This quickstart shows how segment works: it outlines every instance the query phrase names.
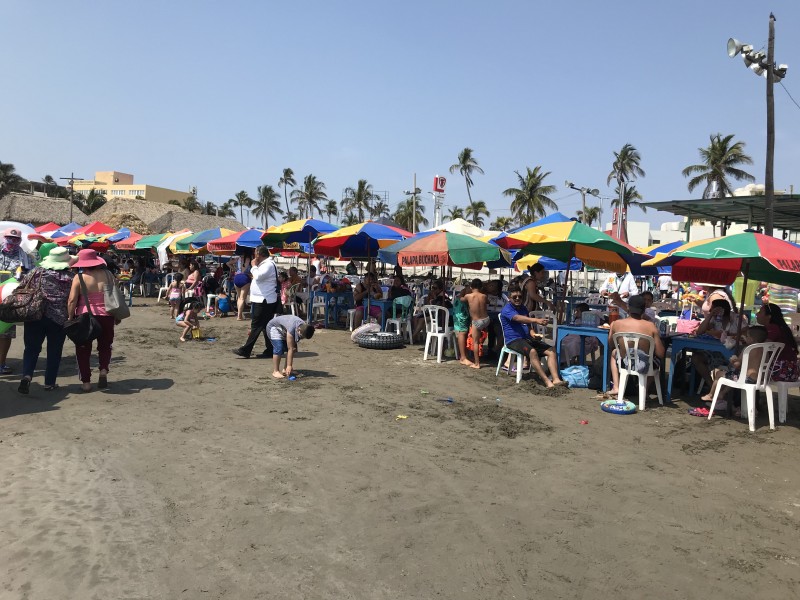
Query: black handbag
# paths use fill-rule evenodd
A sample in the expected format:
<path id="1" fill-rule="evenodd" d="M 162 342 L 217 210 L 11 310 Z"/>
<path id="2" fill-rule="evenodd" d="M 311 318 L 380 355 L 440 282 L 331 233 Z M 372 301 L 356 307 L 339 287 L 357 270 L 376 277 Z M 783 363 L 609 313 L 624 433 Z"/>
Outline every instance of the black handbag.
<path id="1" fill-rule="evenodd" d="M 87 289 L 81 273 L 78 273 L 81 287 L 81 291 L 87 308 L 87 312 L 83 313 L 72 319 L 67 320 L 64 325 L 64 330 L 68 338 L 77 346 L 85 344 L 99 338 L 102 334 L 102 326 L 99 320 L 95 317 L 91 311 Z"/>

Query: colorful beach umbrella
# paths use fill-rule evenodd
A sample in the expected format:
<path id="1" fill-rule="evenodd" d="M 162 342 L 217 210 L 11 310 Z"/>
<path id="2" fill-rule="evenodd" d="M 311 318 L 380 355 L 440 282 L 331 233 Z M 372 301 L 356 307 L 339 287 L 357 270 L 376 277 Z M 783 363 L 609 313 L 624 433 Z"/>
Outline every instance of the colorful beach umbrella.
<path id="1" fill-rule="evenodd" d="M 309 243 L 319 236 L 336 231 L 338 227 L 330 223 L 315 219 L 302 219 L 293 221 L 269 228 L 262 236 L 262 240 L 263 244 L 269 247 L 276 247 L 280 246 L 284 243 Z"/>
<path id="2" fill-rule="evenodd" d="M 175 253 L 180 254 L 196 254 L 207 250 L 206 246 L 209 241 L 224 237 L 234 233 L 234 231 L 224 228 L 217 227 L 212 229 L 201 231 L 181 239 L 175 243 Z"/>
<path id="3" fill-rule="evenodd" d="M 165 238 L 171 234 L 167 233 L 161 233 L 157 234 L 152 234 L 147 236 L 143 236 L 138 239 L 129 238 L 122 242 L 117 243 L 115 246 L 118 250 L 127 251 L 149 251 L 153 249 Z"/>
<path id="4" fill-rule="evenodd" d="M 371 222 L 366 222 L 342 228 L 333 232 L 320 236 L 313 241 L 314 252 L 319 255 L 346 258 L 373 258 L 377 256 L 379 250 L 402 240 L 412 237 L 412 233 L 403 229 Z"/>
<path id="5" fill-rule="evenodd" d="M 660 255 L 645 264 L 656 266 L 671 266 L 673 279 L 680 281 L 699 281 L 720 285 L 731 284 L 741 272 L 746 278 L 793 287 L 800 288 L 800 247 L 787 241 L 757 233 L 746 232 L 723 237 L 686 243 L 664 255 Z"/>
<path id="6" fill-rule="evenodd" d="M 117 241 L 114 241 L 109 238 L 109 239 L 117 250 L 124 250 L 131 251 L 135 249 L 135 243 L 145 237 L 140 234 L 133 232 L 129 232 L 128 236 L 124 238 Z"/>
<path id="7" fill-rule="evenodd" d="M 34 228 L 36 233 L 40 233 L 53 232 L 59 229 L 61 226 L 51 221 L 51 222 L 39 226 Z"/>
<path id="8" fill-rule="evenodd" d="M 257 229 L 247 229 L 249 230 L 235 232 L 219 238 L 209 241 L 206 245 L 207 250 L 211 253 L 219 255 L 230 255 L 236 253 L 237 247 L 246 248 L 254 248 L 262 244 L 261 237 L 265 232 L 265 230 Z"/>
<path id="9" fill-rule="evenodd" d="M 511 264 L 509 255 L 495 244 L 488 243 L 474 237 L 455 233 L 434 231 L 420 233 L 415 236 L 382 249 L 378 253 L 379 260 L 403 267 L 432 266 L 459 266 L 476 269 L 481 268 L 485 262 L 499 261 L 505 258 L 507 262 Z"/>
<path id="10" fill-rule="evenodd" d="M 85 234 L 86 235 L 95 235 L 112 234 L 117 232 L 117 230 L 99 221 L 94 221 L 71 232 L 72 237 Z"/>
<path id="11" fill-rule="evenodd" d="M 529 269 L 536 263 L 540 263 L 543 267 L 549 271 L 560 271 L 567 270 L 567 263 L 546 256 L 538 255 L 526 255 L 514 261 L 514 265 L 517 270 L 522 271 Z M 569 264 L 569 270 L 574 271 L 578 271 L 582 269 L 583 263 L 574 257 Z"/>

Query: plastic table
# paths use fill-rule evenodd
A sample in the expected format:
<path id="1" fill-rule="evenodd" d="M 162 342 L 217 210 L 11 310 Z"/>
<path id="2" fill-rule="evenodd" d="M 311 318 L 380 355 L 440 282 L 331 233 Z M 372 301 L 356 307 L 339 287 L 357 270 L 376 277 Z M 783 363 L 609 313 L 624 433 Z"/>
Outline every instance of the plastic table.
<path id="1" fill-rule="evenodd" d="M 559 325 L 557 329 L 556 340 L 556 353 L 560 356 L 561 343 L 564 337 L 571 334 L 580 336 L 580 356 L 579 358 L 581 366 L 585 364 L 585 337 L 593 337 L 597 338 L 604 350 L 603 361 L 603 376 L 602 391 L 605 392 L 608 387 L 608 371 L 609 357 L 608 344 L 609 330 L 605 328 L 584 326 L 568 325 Z"/>
<path id="2" fill-rule="evenodd" d="M 336 305 L 338 305 L 340 299 L 344 299 L 349 302 L 349 306 L 353 306 L 353 292 L 330 292 L 319 290 L 312 292 L 311 297 L 312 299 L 308 306 L 313 306 L 313 298 L 323 298 L 325 302 L 324 317 L 326 327 L 329 327 L 329 320 L 331 305 L 331 300 L 335 301 Z M 309 319 L 310 317 L 310 309 L 309 311 Z"/>
<path id="3" fill-rule="evenodd" d="M 729 349 L 722 343 L 716 339 L 686 335 L 676 335 L 670 337 L 671 341 L 670 358 L 670 365 L 667 389 L 667 401 L 671 403 L 671 396 L 676 362 L 678 357 L 687 350 L 703 350 L 713 352 L 718 352 L 729 359 L 734 353 L 734 349 Z M 693 375 L 689 385 L 693 388 L 694 380 Z"/>

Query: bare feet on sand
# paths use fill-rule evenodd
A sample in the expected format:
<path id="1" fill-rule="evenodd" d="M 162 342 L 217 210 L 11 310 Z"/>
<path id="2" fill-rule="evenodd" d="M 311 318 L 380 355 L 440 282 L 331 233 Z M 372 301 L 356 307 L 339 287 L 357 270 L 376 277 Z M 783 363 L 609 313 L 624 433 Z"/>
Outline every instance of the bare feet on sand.
<path id="1" fill-rule="evenodd" d="M 279 371 L 274 371 L 272 375 L 275 378 L 279 378 L 277 379 L 284 378 L 285 378 L 285 376 L 283 372 Z"/>
<path id="2" fill-rule="evenodd" d="M 463 357 L 458 361 L 462 364 L 466 366 L 472 366 L 473 363 L 464 357 Z"/>
<path id="3" fill-rule="evenodd" d="M 481 368 L 480 364 L 472 364 L 472 362 L 469 366 L 474 369 L 479 369 Z"/>

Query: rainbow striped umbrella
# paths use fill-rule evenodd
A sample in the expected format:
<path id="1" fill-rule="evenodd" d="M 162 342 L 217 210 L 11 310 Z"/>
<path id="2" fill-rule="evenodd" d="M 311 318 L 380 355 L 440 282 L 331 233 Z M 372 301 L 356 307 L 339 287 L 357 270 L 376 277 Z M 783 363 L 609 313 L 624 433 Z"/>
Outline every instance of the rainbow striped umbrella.
<path id="1" fill-rule="evenodd" d="M 261 238 L 266 231 L 259 229 L 250 229 L 245 231 L 235 232 L 228 235 L 209 241 L 206 245 L 207 250 L 211 253 L 221 255 L 227 255 L 234 254 L 238 247 L 251 248 L 255 248 L 262 244 Z"/>
<path id="2" fill-rule="evenodd" d="M 380 249 L 413 236 L 411 232 L 395 227 L 381 224 L 370 221 L 342 228 L 330 233 L 320 236 L 313 241 L 314 252 L 319 255 L 346 258 L 371 258 L 376 257 Z"/>
<path id="3" fill-rule="evenodd" d="M 508 264 L 512 264 L 510 258 L 506 252 L 498 246 L 468 235 L 439 231 L 420 233 L 404 241 L 398 242 L 378 252 L 378 260 L 403 267 L 432 266 L 460 266 L 479 270 L 485 262 L 500 261 L 505 258 Z"/>
<path id="4" fill-rule="evenodd" d="M 301 219 L 270 228 L 261 237 L 263 244 L 269 247 L 275 247 L 282 246 L 283 243 L 309 243 L 319 236 L 336 231 L 338 227 L 330 223 L 315 219 Z"/>

